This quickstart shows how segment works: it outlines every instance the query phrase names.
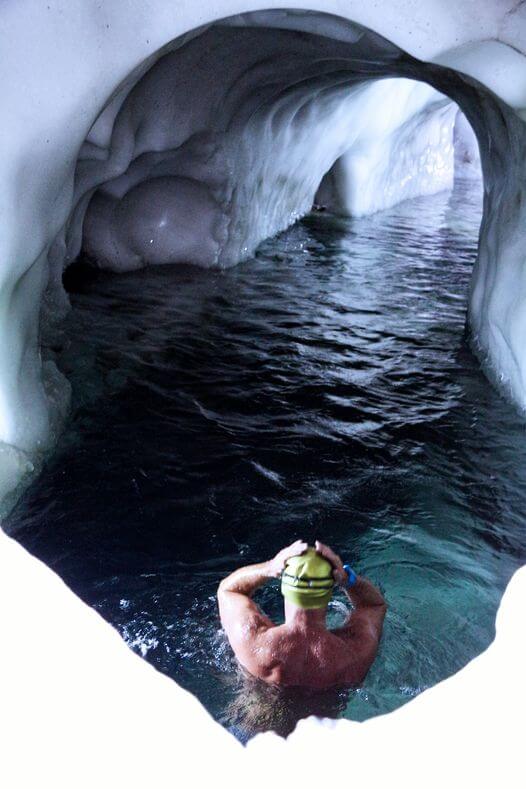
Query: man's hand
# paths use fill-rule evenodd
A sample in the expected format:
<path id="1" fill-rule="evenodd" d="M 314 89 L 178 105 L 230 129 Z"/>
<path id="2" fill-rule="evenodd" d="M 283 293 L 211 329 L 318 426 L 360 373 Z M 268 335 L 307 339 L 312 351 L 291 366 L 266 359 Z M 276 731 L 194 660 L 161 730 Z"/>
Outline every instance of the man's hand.
<path id="1" fill-rule="evenodd" d="M 318 541 L 316 541 L 315 546 L 316 551 L 330 562 L 333 567 L 333 576 L 336 583 L 342 586 L 347 586 L 348 582 L 348 577 L 347 573 L 344 569 L 343 564 L 339 556 L 329 547 Z"/>
<path id="2" fill-rule="evenodd" d="M 297 540 L 295 542 L 278 552 L 275 557 L 268 562 L 269 572 L 269 576 L 276 578 L 280 576 L 284 569 L 286 561 L 290 558 L 300 555 L 307 550 L 308 545 L 305 541 Z"/>

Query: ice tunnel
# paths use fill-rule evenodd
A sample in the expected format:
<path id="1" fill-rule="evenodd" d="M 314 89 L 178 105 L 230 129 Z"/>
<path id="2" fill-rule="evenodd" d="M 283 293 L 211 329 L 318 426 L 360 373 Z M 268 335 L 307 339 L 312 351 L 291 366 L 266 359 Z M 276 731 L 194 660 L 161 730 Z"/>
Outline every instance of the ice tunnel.
<path id="1" fill-rule="evenodd" d="M 343 215 L 359 217 L 387 208 L 403 200 L 450 188 L 455 177 L 482 165 L 484 204 L 477 261 L 472 274 L 467 317 L 472 344 L 489 379 L 521 410 L 526 409 L 525 155 L 526 151 L 526 5 L 508 0 L 415 3 L 410 0 L 295 2 L 228 0 L 198 4 L 150 0 L 146 3 L 81 0 L 19 0 L 4 3 L 0 12 L 3 130 L 1 151 L 0 322 L 3 341 L 0 350 L 0 498 L 13 493 L 55 444 L 68 410 L 69 385 L 46 348 L 69 305 L 61 280 L 65 269 L 82 253 L 95 266 L 117 272 L 164 264 L 189 263 L 206 268 L 228 268 L 252 256 L 260 243 L 284 230 L 319 204 Z M 477 687 L 502 657 L 502 647 L 495 646 L 462 702 L 471 706 Z M 158 681 L 144 672 L 145 687 Z M 73 618 L 76 602 L 66 602 Z M 49 580 L 50 597 L 58 593 Z"/>
<path id="2" fill-rule="evenodd" d="M 26 3 L 3 8 L 4 105 L 10 132 L 4 136 L 2 317 L 3 343 L 0 383 L 0 439 L 2 443 L 2 488 L 7 491 L 54 440 L 67 407 L 68 387 L 51 360 L 40 356 L 39 342 L 67 306 L 61 283 L 62 271 L 83 249 L 99 266 L 117 270 L 182 261 L 209 267 L 229 267 L 251 255 L 259 243 L 291 225 L 319 199 L 341 213 L 361 216 L 405 199 L 446 188 L 453 177 L 453 127 L 458 104 L 476 134 L 484 171 L 485 201 L 478 262 L 472 278 L 469 319 L 473 343 L 488 374 L 522 409 L 525 405 L 524 322 L 521 291 L 523 257 L 521 227 L 524 125 L 520 115 L 525 91 L 522 62 L 515 40 L 522 12 L 487 6 L 487 20 L 498 14 L 504 40 L 460 40 L 473 24 L 459 8 L 457 27 L 445 25 L 435 5 L 423 39 L 385 13 L 346 8 L 349 19 L 326 12 L 269 10 L 227 16 L 233 9 L 226 7 L 206 21 L 153 3 L 122 29 L 124 11 L 78 3 L 67 7 Z M 21 102 L 16 84 L 24 83 L 27 101 Z M 39 20 L 39 35 L 27 16 Z"/>

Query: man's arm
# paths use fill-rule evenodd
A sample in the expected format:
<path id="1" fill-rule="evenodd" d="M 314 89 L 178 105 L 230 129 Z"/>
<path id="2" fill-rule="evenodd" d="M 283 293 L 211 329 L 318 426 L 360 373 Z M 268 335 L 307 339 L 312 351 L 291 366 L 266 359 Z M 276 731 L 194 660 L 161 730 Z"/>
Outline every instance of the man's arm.
<path id="1" fill-rule="evenodd" d="M 309 547 L 305 542 L 299 540 L 278 553 L 275 557 L 267 562 L 243 567 L 235 571 L 220 583 L 217 594 L 221 623 L 233 649 L 240 662 L 248 668 L 253 656 L 253 647 L 256 636 L 275 625 L 259 608 L 251 598 L 252 594 L 270 579 L 279 577 L 287 559 L 302 553 Z"/>
<path id="2" fill-rule="evenodd" d="M 371 581 L 359 575 L 352 587 L 348 587 L 348 577 L 339 556 L 327 546 L 317 542 L 316 550 L 328 559 L 333 566 L 333 574 L 335 579 L 352 603 L 355 609 L 342 627 L 334 631 L 337 636 L 353 642 L 353 652 L 359 664 L 359 673 L 364 677 L 374 660 L 377 652 L 387 608 L 385 600 L 379 589 Z"/>
<path id="3" fill-rule="evenodd" d="M 370 581 L 362 576 L 358 576 L 354 585 L 349 588 L 347 583 L 341 588 L 351 601 L 355 609 L 343 629 L 348 628 L 356 632 L 359 628 L 362 635 L 366 634 L 378 643 L 380 639 L 384 620 L 387 608 L 386 602 L 378 588 Z"/>
<path id="4" fill-rule="evenodd" d="M 271 626 L 272 622 L 262 613 L 256 604 L 251 598 L 252 594 L 272 577 L 269 561 L 240 568 L 221 581 L 218 588 L 217 596 L 221 623 L 229 639 L 236 629 L 251 630 L 258 629 L 261 625 Z"/>

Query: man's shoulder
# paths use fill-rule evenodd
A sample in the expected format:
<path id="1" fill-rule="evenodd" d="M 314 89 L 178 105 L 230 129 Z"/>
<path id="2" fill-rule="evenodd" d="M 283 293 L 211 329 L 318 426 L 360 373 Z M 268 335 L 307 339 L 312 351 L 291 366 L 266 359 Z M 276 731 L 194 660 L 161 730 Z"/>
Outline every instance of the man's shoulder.
<path id="1" fill-rule="evenodd" d="M 314 639 L 298 638 L 284 627 L 276 626 L 267 632 L 259 641 L 256 660 L 258 676 L 265 681 L 278 685 L 291 685 L 315 688 L 325 688 L 347 683 L 349 677 L 353 682 L 355 674 L 353 662 L 349 654 L 348 646 L 329 631 L 320 634 Z"/>
<path id="2" fill-rule="evenodd" d="M 293 658 L 298 648 L 298 640 L 293 636 L 285 625 L 273 623 L 266 628 L 260 630 L 255 636 L 255 640 L 257 643 L 257 660 L 263 664 L 271 663 L 274 664 L 278 663 L 283 664 Z"/>
<path id="3" fill-rule="evenodd" d="M 279 660 L 284 663 L 291 662 L 308 662 L 313 664 L 318 661 L 322 664 L 327 663 L 330 659 L 346 655 L 346 644 L 329 630 L 318 634 L 314 637 L 306 637 L 290 631 L 285 625 L 275 625 L 260 633 L 258 637 L 258 645 L 261 650 L 261 655 L 264 660 L 270 654 L 273 660 Z"/>

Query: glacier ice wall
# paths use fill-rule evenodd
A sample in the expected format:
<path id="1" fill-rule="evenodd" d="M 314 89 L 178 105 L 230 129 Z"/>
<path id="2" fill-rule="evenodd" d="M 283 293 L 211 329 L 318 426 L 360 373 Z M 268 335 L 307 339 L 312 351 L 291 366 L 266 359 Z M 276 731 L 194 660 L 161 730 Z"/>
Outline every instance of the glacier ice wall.
<path id="1" fill-rule="evenodd" d="M 370 213 L 407 197 L 451 187 L 453 168 L 452 131 L 455 111 L 451 101 L 426 84 L 406 79 L 379 79 L 399 56 L 374 37 L 356 32 L 350 44 L 306 33 L 300 36 L 291 31 L 216 25 L 176 50 L 163 56 L 131 90 L 113 121 L 102 114 L 79 154 L 75 200 L 79 205 L 73 221 L 78 224 L 94 186 L 99 186 L 90 202 L 84 223 L 84 249 L 100 266 L 119 271 L 159 263 L 189 262 L 204 266 L 227 266 L 252 255 L 259 242 L 281 231 L 309 210 L 321 180 L 337 159 L 347 161 L 347 198 L 339 209 L 352 214 Z M 77 257 L 80 231 L 69 227 L 68 259 Z"/>
<path id="2" fill-rule="evenodd" d="M 474 132 L 463 113 L 459 110 L 455 119 L 453 138 L 454 150 L 454 175 L 455 179 L 459 178 L 478 179 L 480 176 L 481 163 L 478 142 Z"/>
<path id="3" fill-rule="evenodd" d="M 6 121 L 1 141 L 0 332 L 0 493 L 8 490 L 54 441 L 67 410 L 68 387 L 50 358 L 41 358 L 40 338 L 68 307 L 61 285 L 62 271 L 83 246 L 99 264 L 117 269 L 184 260 L 207 266 L 227 266 L 251 255 L 258 242 L 286 227 L 319 200 L 344 213 L 366 213 L 450 185 L 454 173 L 476 155 L 472 140 L 455 120 L 454 100 L 465 114 L 477 137 L 486 188 L 479 258 L 473 274 L 469 313 L 473 342 L 489 374 L 520 407 L 526 407 L 526 373 L 523 211 L 526 89 L 525 20 L 520 4 L 503 0 L 461 0 L 446 12 L 442 3 L 380 0 L 374 4 L 328 0 L 322 4 L 288 1 L 288 12 L 271 0 L 261 12 L 251 0 L 216 0 L 194 6 L 154 0 L 147 3 L 67 0 L 7 0 L 0 9 L 1 64 L 0 90 Z M 457 155 L 453 158 L 452 134 L 457 140 Z"/>
<path id="4" fill-rule="evenodd" d="M 324 176 L 316 195 L 315 202 L 343 215 L 362 216 L 391 206 L 405 199 L 432 194 L 443 189 L 451 188 L 457 168 L 457 151 L 452 132 L 458 127 L 457 115 L 466 118 L 450 101 L 445 100 L 435 91 L 412 112 L 402 86 L 408 81 L 402 79 L 386 80 L 392 87 L 383 97 L 376 88 L 386 84 L 380 83 L 367 88 L 368 98 L 374 101 L 371 107 L 361 107 L 368 119 L 376 115 L 375 104 L 382 107 L 386 114 L 379 117 L 386 119 L 403 112 L 403 122 L 383 135 L 372 134 L 368 124 L 360 140 L 344 152 Z M 415 86 L 412 100 L 417 99 L 418 93 Z M 480 166 L 478 172 L 474 161 L 475 178 L 480 174 Z M 471 128 L 465 120 L 467 128 Z"/>

